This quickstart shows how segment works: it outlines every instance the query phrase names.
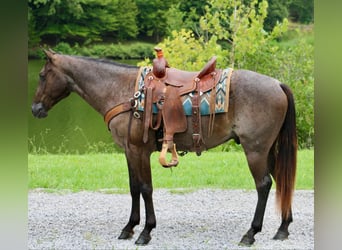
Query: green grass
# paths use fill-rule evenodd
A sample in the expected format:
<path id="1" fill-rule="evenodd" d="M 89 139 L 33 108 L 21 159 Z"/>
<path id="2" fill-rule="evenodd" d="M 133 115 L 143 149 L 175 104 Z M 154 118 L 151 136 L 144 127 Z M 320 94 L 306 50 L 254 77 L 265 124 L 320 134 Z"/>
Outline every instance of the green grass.
<path id="1" fill-rule="evenodd" d="M 128 173 L 124 154 L 116 153 L 118 154 L 98 154 L 76 155 L 37 155 L 29 154 L 28 159 L 29 189 L 42 188 L 48 191 L 53 191 L 70 190 L 75 192 L 83 190 L 100 191 L 107 193 L 117 192 L 122 193 L 128 192 Z M 181 193 L 201 188 L 240 189 L 254 189 L 254 183 L 248 168 L 245 156 L 242 152 L 204 152 L 200 158 L 192 153 L 180 158 L 180 162 L 177 168 L 167 169 L 160 166 L 158 162 L 159 153 L 154 153 L 151 158 L 152 166 L 153 184 L 154 188 L 167 188 L 176 193 Z M 314 185 L 314 150 L 302 150 L 298 152 L 298 165 L 296 189 L 313 189 Z"/>

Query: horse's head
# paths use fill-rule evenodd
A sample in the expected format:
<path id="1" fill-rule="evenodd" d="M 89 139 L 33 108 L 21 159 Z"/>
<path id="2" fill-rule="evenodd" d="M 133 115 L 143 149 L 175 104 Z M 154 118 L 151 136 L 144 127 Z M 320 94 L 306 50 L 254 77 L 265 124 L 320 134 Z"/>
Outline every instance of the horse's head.
<path id="1" fill-rule="evenodd" d="M 32 113 L 35 117 L 39 118 L 43 118 L 47 116 L 47 112 L 57 103 L 64 98 L 68 96 L 71 92 L 69 83 L 71 79 L 64 73 L 58 67 L 56 63 L 57 57 L 56 53 L 51 50 L 44 50 L 47 57 L 47 61 L 42 69 L 39 74 L 39 83 L 33 100 L 32 109 Z"/>

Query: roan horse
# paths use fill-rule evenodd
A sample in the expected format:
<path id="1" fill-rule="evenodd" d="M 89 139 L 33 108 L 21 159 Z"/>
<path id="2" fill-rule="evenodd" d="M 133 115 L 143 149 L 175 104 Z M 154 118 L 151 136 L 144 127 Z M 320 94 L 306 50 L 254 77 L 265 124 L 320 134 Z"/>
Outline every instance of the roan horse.
<path id="1" fill-rule="evenodd" d="M 267 201 L 272 182 L 271 175 L 276 182 L 276 196 L 280 208 L 282 220 L 274 239 L 284 240 L 289 236 L 288 227 L 292 220 L 292 214 L 291 205 L 295 182 L 297 143 L 294 100 L 291 90 L 276 79 L 247 70 L 236 70 L 232 72 L 229 102 L 229 112 L 216 115 L 212 135 L 208 137 L 208 116 L 202 116 L 202 124 L 203 138 L 207 148 L 212 148 L 232 139 L 241 144 L 245 153 L 250 170 L 255 182 L 258 198 L 254 217 L 249 230 L 243 235 L 240 244 L 251 245 L 255 242 L 255 234 L 261 231 Z M 35 117 L 44 118 L 53 106 L 72 92 L 76 92 L 81 97 L 98 112 L 104 116 L 108 110 L 121 103 L 127 102 L 134 94 L 137 75 L 139 71 L 138 67 L 123 65 L 104 60 L 59 54 L 50 50 L 44 50 L 47 57 L 47 61 L 39 74 L 39 84 L 32 105 L 32 112 Z M 128 222 L 120 234 L 119 239 L 128 239 L 132 237 L 134 227 L 140 223 L 140 194 L 145 202 L 146 221 L 145 226 L 135 243 L 139 245 L 147 244 L 151 239 L 150 232 L 156 225 L 156 219 L 153 205 L 150 157 L 151 153 L 157 150 L 156 141 L 156 132 L 150 129 L 147 142 L 143 143 L 143 124 L 142 119 L 132 118 L 132 112 L 122 112 L 110 121 L 109 128 L 115 142 L 124 149 L 128 165 L 130 192 L 132 200 L 131 214 Z M 177 149 L 183 151 L 191 151 L 192 139 L 192 127 L 188 126 L 187 131 L 175 135 L 174 140 L 177 145 Z M 187 117 L 189 124 L 192 118 Z"/>

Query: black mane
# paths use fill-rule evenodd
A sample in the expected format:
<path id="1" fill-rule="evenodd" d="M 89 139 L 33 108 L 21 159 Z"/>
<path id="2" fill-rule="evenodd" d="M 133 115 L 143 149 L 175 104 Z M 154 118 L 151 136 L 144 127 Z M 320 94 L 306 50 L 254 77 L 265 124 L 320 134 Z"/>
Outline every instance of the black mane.
<path id="1" fill-rule="evenodd" d="M 131 65 L 120 63 L 107 59 L 101 58 L 97 58 L 82 56 L 72 56 L 80 59 L 89 60 L 87 61 L 92 61 L 100 63 L 104 63 L 113 65 L 126 68 L 138 68 L 138 66 Z"/>

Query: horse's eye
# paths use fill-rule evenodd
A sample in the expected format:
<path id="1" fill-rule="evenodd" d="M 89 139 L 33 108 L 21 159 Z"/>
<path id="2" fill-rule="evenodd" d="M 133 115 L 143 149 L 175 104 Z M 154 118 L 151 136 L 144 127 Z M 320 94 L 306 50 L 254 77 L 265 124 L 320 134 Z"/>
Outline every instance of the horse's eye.
<path id="1" fill-rule="evenodd" d="M 45 80 L 45 75 L 41 73 L 39 75 L 40 80 L 43 81 Z"/>

